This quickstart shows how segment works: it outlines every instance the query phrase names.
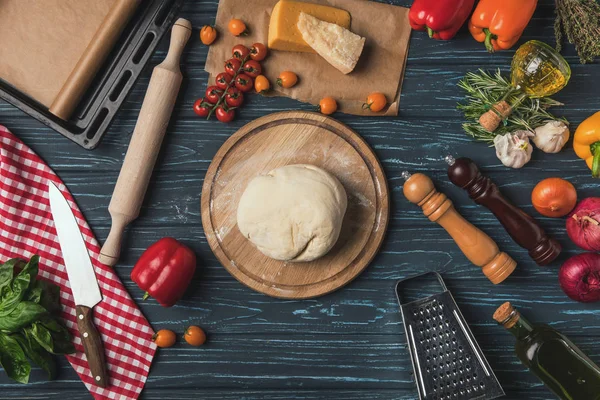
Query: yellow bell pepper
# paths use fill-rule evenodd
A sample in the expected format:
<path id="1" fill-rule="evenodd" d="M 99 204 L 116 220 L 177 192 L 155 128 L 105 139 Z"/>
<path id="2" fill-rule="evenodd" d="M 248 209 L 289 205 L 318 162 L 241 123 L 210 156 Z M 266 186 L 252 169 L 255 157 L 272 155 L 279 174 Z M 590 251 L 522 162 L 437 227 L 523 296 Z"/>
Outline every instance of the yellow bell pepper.
<path id="1" fill-rule="evenodd" d="M 596 112 L 581 123 L 576 130 L 574 137 L 573 147 L 578 157 L 585 160 L 592 172 L 592 176 L 596 178 L 600 176 L 600 112 Z"/>

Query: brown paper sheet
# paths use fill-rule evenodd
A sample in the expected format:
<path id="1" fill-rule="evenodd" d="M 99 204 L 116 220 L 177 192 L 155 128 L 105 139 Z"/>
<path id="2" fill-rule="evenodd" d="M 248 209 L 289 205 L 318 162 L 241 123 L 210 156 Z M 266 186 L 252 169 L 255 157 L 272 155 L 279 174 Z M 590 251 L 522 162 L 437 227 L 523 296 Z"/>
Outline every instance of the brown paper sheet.
<path id="1" fill-rule="evenodd" d="M 263 63 L 264 73 L 269 79 L 276 95 L 286 96 L 316 105 L 321 98 L 328 96 L 336 98 L 341 112 L 358 115 L 374 115 L 370 111 L 361 109 L 368 94 L 374 92 L 383 92 L 391 103 L 388 109 L 376 115 L 398 115 L 401 87 L 408 49 L 411 30 L 408 20 L 408 9 L 402 7 L 362 0 L 305 0 L 305 2 L 324 4 L 346 10 L 352 15 L 351 31 L 366 38 L 365 48 L 355 70 L 348 75 L 344 75 L 316 54 L 275 51 L 271 51 Z M 210 47 L 205 69 L 213 78 L 223 70 L 225 60 L 231 58 L 231 48 L 239 42 L 249 47 L 256 42 L 267 43 L 269 22 L 272 9 L 278 0 L 244 0 L 241 8 L 239 0 L 220 0 L 216 23 L 220 33 L 219 39 Z M 296 72 L 299 77 L 299 83 L 291 89 L 280 89 L 275 84 L 278 74 L 286 69 Z M 245 21 L 252 34 L 247 37 L 235 37 L 227 32 L 228 21 L 235 17 Z"/>
<path id="2" fill-rule="evenodd" d="M 49 107 L 61 89 L 100 25 L 116 0 L 0 0 L 0 78 L 41 103 Z"/>

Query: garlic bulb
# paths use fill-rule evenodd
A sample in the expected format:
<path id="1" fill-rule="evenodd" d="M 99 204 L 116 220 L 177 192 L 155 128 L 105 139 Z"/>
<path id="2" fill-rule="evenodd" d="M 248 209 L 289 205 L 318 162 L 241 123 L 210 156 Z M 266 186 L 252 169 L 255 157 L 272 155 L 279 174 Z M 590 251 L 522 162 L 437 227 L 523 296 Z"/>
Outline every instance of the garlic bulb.
<path id="1" fill-rule="evenodd" d="M 522 130 L 502 135 L 497 135 L 494 139 L 494 144 L 497 156 L 504 166 L 514 168 L 520 168 L 530 161 L 533 149 L 530 143 L 529 138 L 534 134 L 531 132 Z"/>
<path id="2" fill-rule="evenodd" d="M 547 153 L 558 153 L 565 145 L 569 138 L 570 134 L 568 125 L 562 121 L 550 121 L 545 124 L 535 129 L 535 135 L 532 140 L 539 149 Z"/>

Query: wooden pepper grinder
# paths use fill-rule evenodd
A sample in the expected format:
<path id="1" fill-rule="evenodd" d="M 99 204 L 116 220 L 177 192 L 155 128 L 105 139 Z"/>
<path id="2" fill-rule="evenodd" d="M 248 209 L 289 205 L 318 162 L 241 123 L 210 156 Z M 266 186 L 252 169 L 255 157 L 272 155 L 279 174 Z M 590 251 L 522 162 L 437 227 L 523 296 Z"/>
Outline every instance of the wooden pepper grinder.
<path id="1" fill-rule="evenodd" d="M 483 176 L 475 163 L 467 158 L 456 159 L 447 155 L 446 160 L 450 166 L 448 170 L 449 179 L 456 185 L 466 190 L 471 198 L 477 203 L 485 206 L 496 216 L 516 243 L 528 250 L 530 257 L 540 266 L 549 264 L 558 257 L 562 249 L 561 245 L 554 239 L 550 238 L 533 218 L 507 200 L 501 193 L 498 187 L 487 177 Z"/>
<path id="2" fill-rule="evenodd" d="M 498 246 L 489 236 L 467 221 L 457 212 L 452 203 L 445 194 L 438 192 L 430 178 L 423 174 L 419 173 L 413 175 L 404 171 L 402 175 L 406 181 L 403 188 L 404 195 L 410 201 L 422 207 L 424 213 L 430 220 L 439 224 L 450 234 L 467 258 L 474 264 L 482 268 L 483 272 L 493 284 L 498 284 L 505 280 L 516 269 L 516 262 L 504 252 L 500 252 Z"/>

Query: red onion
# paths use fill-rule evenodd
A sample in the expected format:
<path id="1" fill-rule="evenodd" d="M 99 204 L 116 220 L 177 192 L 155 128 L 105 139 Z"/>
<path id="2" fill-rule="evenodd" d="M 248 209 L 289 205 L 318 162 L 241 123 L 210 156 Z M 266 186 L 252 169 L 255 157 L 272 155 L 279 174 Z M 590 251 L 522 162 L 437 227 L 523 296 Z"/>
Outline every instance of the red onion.
<path id="1" fill-rule="evenodd" d="M 589 251 L 600 251 L 600 197 L 590 197 L 581 201 L 569 215 L 566 222 L 566 228 L 569 238 L 578 246 Z"/>
<path id="2" fill-rule="evenodd" d="M 562 290 L 572 299 L 581 302 L 594 302 L 600 300 L 600 254 L 594 253 L 584 253 L 569 258 L 561 267 L 559 273 L 559 280 Z"/>

